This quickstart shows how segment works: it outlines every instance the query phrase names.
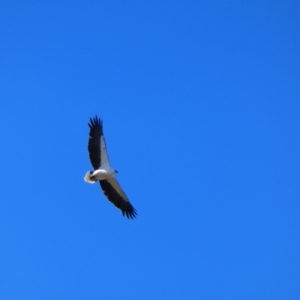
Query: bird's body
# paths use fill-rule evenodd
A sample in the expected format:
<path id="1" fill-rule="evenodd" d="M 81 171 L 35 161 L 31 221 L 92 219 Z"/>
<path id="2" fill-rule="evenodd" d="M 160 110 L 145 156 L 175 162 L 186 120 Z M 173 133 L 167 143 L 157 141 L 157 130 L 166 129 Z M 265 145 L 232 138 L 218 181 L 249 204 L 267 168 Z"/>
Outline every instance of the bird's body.
<path id="1" fill-rule="evenodd" d="M 90 183 L 94 183 L 99 180 L 105 180 L 114 177 L 114 174 L 117 173 L 115 170 L 109 169 L 111 170 L 102 169 L 98 169 L 93 172 L 89 171 L 84 178 L 85 181 Z"/>
<path id="2" fill-rule="evenodd" d="M 127 215 L 127 218 L 132 218 L 136 217 L 137 213 L 136 211 L 129 201 L 126 195 L 121 188 L 114 176 L 117 172 L 116 170 L 112 169 L 109 163 L 103 131 L 102 121 L 97 116 L 90 120 L 89 126 L 90 128 L 88 147 L 89 154 L 91 162 L 94 168 L 94 171 L 90 171 L 85 174 L 84 180 L 89 183 L 94 183 L 98 180 L 102 189 L 108 200 L 112 202 L 117 208 L 121 209 L 123 215 Z"/>

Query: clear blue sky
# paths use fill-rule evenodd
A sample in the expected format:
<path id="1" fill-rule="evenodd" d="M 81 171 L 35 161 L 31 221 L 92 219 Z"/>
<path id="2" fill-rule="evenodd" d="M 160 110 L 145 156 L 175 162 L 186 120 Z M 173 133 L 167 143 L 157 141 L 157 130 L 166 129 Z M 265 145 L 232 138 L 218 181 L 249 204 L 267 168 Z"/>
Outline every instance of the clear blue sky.
<path id="1" fill-rule="evenodd" d="M 263 299 L 300 299 L 300 60 L 300 1 L 1 1 L 0 6 L 1 59 L 0 100 L 1 155 L 0 166 L 0 295 L 4 300 L 51 299 L 231 299 L 244 300 Z M 91 166 L 87 152 L 88 120 L 96 114 L 102 117 L 111 165 L 119 171 L 117 178 L 139 214 L 136 220 L 128 220 L 106 200 L 99 186 L 86 184 L 82 179 Z"/>

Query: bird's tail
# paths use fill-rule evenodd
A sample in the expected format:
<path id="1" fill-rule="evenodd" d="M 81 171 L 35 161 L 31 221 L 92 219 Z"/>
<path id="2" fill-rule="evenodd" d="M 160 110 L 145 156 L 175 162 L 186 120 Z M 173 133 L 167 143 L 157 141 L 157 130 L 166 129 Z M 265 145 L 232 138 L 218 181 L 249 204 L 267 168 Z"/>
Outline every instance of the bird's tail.
<path id="1" fill-rule="evenodd" d="M 87 172 L 84 178 L 85 181 L 92 184 L 96 182 L 97 181 L 93 180 L 90 178 L 91 174 L 90 172 Z"/>

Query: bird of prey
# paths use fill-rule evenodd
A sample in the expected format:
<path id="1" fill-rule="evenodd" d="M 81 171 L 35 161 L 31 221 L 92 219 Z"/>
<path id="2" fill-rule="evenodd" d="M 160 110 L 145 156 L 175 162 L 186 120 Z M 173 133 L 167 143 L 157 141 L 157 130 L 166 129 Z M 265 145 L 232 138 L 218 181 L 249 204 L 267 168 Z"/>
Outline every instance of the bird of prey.
<path id="1" fill-rule="evenodd" d="M 126 217 L 132 219 L 136 217 L 137 213 L 135 209 L 131 204 L 115 178 L 115 174 L 119 172 L 111 168 L 108 157 L 106 147 L 105 141 L 103 133 L 103 127 L 101 119 L 96 116 L 90 119 L 90 123 L 88 125 L 90 129 L 89 135 L 88 148 L 89 155 L 91 163 L 94 169 L 94 171 L 87 172 L 84 178 L 85 181 L 92 184 L 99 181 L 101 187 L 108 200 L 118 208 L 122 211 L 123 216 L 126 215 Z"/>

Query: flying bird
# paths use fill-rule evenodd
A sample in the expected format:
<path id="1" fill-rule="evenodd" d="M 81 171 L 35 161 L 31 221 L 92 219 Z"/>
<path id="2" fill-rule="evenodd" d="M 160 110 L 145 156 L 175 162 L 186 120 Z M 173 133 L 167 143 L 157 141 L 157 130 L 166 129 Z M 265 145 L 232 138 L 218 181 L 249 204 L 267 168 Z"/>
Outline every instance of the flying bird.
<path id="1" fill-rule="evenodd" d="M 123 216 L 126 215 L 126 217 L 132 219 L 136 217 L 137 213 L 135 209 L 131 204 L 128 199 L 126 195 L 115 178 L 115 174 L 119 172 L 111 168 L 108 157 L 106 147 L 105 141 L 103 133 L 103 129 L 102 120 L 96 116 L 90 119 L 90 123 L 88 125 L 90 129 L 89 135 L 88 148 L 89 155 L 91 163 L 94 169 L 94 171 L 87 172 L 84 178 L 85 181 L 92 184 L 99 181 L 101 187 L 108 200 L 118 208 L 122 211 Z"/>

